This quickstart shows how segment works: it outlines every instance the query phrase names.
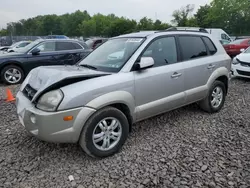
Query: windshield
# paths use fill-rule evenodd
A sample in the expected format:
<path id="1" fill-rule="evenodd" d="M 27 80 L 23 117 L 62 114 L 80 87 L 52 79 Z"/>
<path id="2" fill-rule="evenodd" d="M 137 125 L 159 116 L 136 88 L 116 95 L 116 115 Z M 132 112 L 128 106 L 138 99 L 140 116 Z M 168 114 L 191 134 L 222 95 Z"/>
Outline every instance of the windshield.
<path id="1" fill-rule="evenodd" d="M 21 43 L 23 43 L 21 41 L 19 42 L 17 42 L 11 45 L 10 48 L 13 48 L 17 46 Z"/>
<path id="2" fill-rule="evenodd" d="M 243 52 L 246 53 L 250 53 L 250 47 L 249 47 Z"/>
<path id="3" fill-rule="evenodd" d="M 26 46 L 22 48 L 19 48 L 15 50 L 16 52 L 23 53 L 27 52 L 35 46 L 41 42 L 41 40 L 37 39 L 39 40 L 36 40 L 32 42 Z"/>
<path id="4" fill-rule="evenodd" d="M 96 68 L 96 70 L 108 72 L 118 72 L 133 54 L 143 42 L 145 38 L 116 38 L 118 39 L 113 39 L 109 40 L 96 49 L 78 64 L 81 65 L 89 65 Z"/>

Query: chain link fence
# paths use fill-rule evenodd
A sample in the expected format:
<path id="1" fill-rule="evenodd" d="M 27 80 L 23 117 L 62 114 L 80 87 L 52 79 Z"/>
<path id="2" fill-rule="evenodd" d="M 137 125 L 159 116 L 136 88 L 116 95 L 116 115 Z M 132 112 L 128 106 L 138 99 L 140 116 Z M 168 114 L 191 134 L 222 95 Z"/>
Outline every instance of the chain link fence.
<path id="1" fill-rule="evenodd" d="M 0 37 L 0 46 L 7 46 L 11 45 L 16 42 L 23 41 L 34 41 L 38 39 L 42 39 L 48 37 L 46 36 L 4 36 Z"/>
<path id="2" fill-rule="evenodd" d="M 49 36 L 0 36 L 0 46 L 9 46 L 13 44 L 14 43 L 21 41 L 34 41 L 38 39 L 45 39 Z M 101 37 L 99 36 L 95 36 L 84 38 L 85 37 L 73 36 L 68 38 L 79 40 L 84 40 L 84 41 L 88 39 L 88 38 L 97 37 Z"/>

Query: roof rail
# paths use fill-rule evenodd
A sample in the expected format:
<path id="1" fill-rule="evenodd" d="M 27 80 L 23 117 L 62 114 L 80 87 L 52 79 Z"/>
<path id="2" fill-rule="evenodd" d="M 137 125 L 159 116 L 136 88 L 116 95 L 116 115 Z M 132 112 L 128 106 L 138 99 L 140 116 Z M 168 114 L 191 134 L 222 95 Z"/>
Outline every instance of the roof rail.
<path id="1" fill-rule="evenodd" d="M 165 30 L 166 31 L 186 31 L 189 32 L 187 31 L 192 32 L 199 32 L 208 33 L 208 31 L 206 29 L 198 27 L 172 27 Z"/>

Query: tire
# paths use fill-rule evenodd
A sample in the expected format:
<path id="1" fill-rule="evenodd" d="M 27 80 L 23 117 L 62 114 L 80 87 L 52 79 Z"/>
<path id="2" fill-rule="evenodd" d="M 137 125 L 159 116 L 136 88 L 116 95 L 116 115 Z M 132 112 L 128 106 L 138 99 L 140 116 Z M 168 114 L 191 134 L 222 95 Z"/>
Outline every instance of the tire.
<path id="1" fill-rule="evenodd" d="M 129 124 L 127 119 L 125 115 L 119 110 L 115 108 L 111 107 L 107 107 L 98 111 L 88 119 L 86 123 L 83 128 L 80 138 L 79 142 L 83 150 L 90 156 L 96 158 L 102 158 L 107 157 L 113 155 L 119 151 L 121 149 L 127 138 L 129 133 Z M 110 129 L 113 126 L 110 126 L 113 121 L 113 120 L 118 122 L 117 127 L 113 132 L 111 131 L 103 131 L 99 125 L 103 120 L 106 121 L 106 122 Z M 102 147 L 104 143 L 104 139 L 106 139 L 110 141 L 110 146 L 112 146 L 113 147 L 103 149 Z M 102 137 L 103 139 L 99 142 L 94 142 L 94 132 L 96 135 L 105 134 L 102 136 L 98 136 L 96 140 L 97 140 Z M 102 128 L 106 129 L 105 128 L 105 123 L 103 124 L 102 122 Z M 116 140 L 113 140 L 113 137 L 118 138 L 120 138 Z M 112 133 L 116 133 L 115 137 Z M 117 133 L 121 130 L 120 134 Z M 109 145 L 105 145 L 106 148 Z"/>
<path id="2" fill-rule="evenodd" d="M 210 89 L 209 90 L 208 96 L 199 103 L 200 108 L 205 111 L 211 113 L 215 113 L 219 111 L 220 111 L 224 104 L 227 92 L 226 89 L 225 84 L 223 82 L 216 80 L 212 85 Z M 219 104 L 215 105 L 212 104 L 213 97 L 212 95 L 216 88 L 220 88 L 222 92 L 222 96 L 221 101 Z M 215 90 L 218 91 L 220 90 Z"/>
<path id="3" fill-rule="evenodd" d="M 20 84 L 24 79 L 24 74 L 23 70 L 19 67 L 14 65 L 9 65 L 5 67 L 4 67 L 2 71 L 1 72 L 1 79 L 4 83 L 9 85 L 16 84 Z M 8 80 L 6 77 L 7 71 L 12 72 L 10 73 L 14 73 L 13 70 L 17 71 L 16 72 L 15 76 L 14 76 L 16 80 L 16 82 L 14 79 L 13 77 L 11 80 Z"/>

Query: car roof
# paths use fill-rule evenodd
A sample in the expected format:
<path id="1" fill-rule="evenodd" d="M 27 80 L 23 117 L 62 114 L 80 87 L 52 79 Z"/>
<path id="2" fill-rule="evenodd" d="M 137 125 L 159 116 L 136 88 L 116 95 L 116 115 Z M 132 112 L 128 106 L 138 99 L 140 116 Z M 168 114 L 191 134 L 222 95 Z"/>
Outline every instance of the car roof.
<path id="1" fill-rule="evenodd" d="M 37 41 L 41 41 L 41 42 L 45 41 L 49 41 L 56 42 L 56 41 L 63 42 L 79 42 L 79 40 L 71 39 L 37 39 Z"/>
<path id="2" fill-rule="evenodd" d="M 162 31 L 143 31 L 134 33 L 126 34 L 115 37 L 112 38 L 124 38 L 128 37 L 128 38 L 132 37 L 130 38 L 137 37 L 141 37 L 143 38 L 155 35 L 158 36 L 169 34 L 170 35 L 178 35 L 182 34 L 191 35 L 199 35 L 206 36 L 210 36 L 212 35 L 204 32 L 196 31 L 191 31 L 187 30 L 183 31 L 178 30 L 176 31 L 170 31 L 164 30 Z"/>

